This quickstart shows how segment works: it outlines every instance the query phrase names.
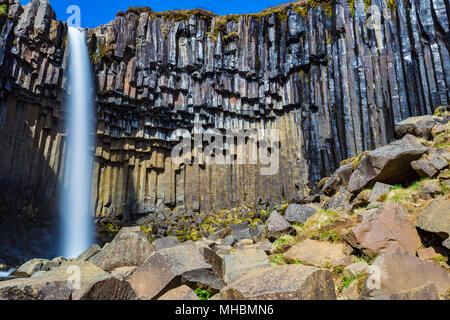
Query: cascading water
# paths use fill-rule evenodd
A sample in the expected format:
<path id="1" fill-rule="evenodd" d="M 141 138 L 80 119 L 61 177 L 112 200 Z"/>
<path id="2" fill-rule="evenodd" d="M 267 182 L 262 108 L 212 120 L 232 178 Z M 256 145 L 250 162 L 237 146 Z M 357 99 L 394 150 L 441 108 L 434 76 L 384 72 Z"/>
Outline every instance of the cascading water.
<path id="1" fill-rule="evenodd" d="M 68 86 L 69 90 L 67 99 L 68 105 L 68 114 L 67 123 L 68 127 L 66 169 L 61 206 L 62 228 L 62 255 L 67 258 L 74 258 L 88 248 L 93 243 L 93 222 L 90 201 L 92 162 L 93 156 L 92 152 L 93 104 L 91 66 L 84 32 L 69 26 L 69 51 Z"/>

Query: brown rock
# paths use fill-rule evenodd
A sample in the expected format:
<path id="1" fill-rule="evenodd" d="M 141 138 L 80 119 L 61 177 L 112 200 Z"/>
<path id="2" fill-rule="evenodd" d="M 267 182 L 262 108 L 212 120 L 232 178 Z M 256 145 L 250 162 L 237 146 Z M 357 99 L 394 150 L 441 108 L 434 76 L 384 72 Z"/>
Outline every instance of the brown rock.
<path id="1" fill-rule="evenodd" d="M 424 178 L 431 177 L 435 176 L 438 171 L 436 169 L 433 165 L 431 161 L 427 160 L 419 160 L 411 162 L 411 166 L 418 174 L 421 178 Z"/>
<path id="2" fill-rule="evenodd" d="M 193 290 L 187 286 L 185 285 L 184 285 L 171 290 L 170 290 L 159 298 L 158 300 L 162 300 L 183 301 L 188 301 L 192 300 L 194 301 L 199 300 L 197 296 Z"/>
<path id="3" fill-rule="evenodd" d="M 426 139 L 430 139 L 432 130 L 436 123 L 435 117 L 428 115 L 424 115 L 426 116 L 411 117 L 405 120 L 400 122 L 395 125 L 395 132 L 398 138 L 401 138 L 407 134 L 411 134 L 417 137 L 425 138 Z"/>
<path id="4" fill-rule="evenodd" d="M 114 269 L 111 273 L 113 276 L 120 280 L 128 280 L 131 276 L 133 273 L 138 267 L 134 266 L 135 267 L 121 267 Z"/>
<path id="5" fill-rule="evenodd" d="M 140 266 L 154 251 L 154 247 L 147 238 L 144 232 L 138 227 L 129 227 L 125 228 L 122 228 L 111 243 L 107 244 L 101 251 L 88 260 L 106 271 L 111 271 L 116 268 L 130 266 Z"/>
<path id="6" fill-rule="evenodd" d="M 136 295 L 128 283 L 117 279 L 89 262 L 82 261 L 72 262 L 62 262 L 60 267 L 56 268 L 44 273 L 37 277 L 28 279 L 18 279 L 2 282 L 0 284 L 0 299 L 15 300 L 67 300 L 71 299 L 76 300 L 129 300 L 136 299 Z"/>
<path id="7" fill-rule="evenodd" d="M 230 284 L 234 282 L 240 278 L 250 273 L 258 270 L 267 268 L 271 266 L 269 259 L 265 252 L 261 250 L 251 249 L 242 249 L 224 256 L 223 263 L 223 267 L 222 271 L 223 279 L 226 284 Z"/>
<path id="8" fill-rule="evenodd" d="M 370 196 L 368 200 L 369 203 L 378 202 L 382 202 L 384 201 L 386 196 L 389 192 L 392 187 L 391 185 L 382 183 L 380 182 L 376 182 L 370 194 Z"/>
<path id="9" fill-rule="evenodd" d="M 363 296 L 370 297 L 384 296 L 399 293 L 426 285 L 429 281 L 435 286 L 439 295 L 444 294 L 450 287 L 450 275 L 446 270 L 430 262 L 425 262 L 413 255 L 399 249 L 396 253 L 383 254 L 377 258 L 368 271 L 370 276 L 362 293 Z"/>
<path id="10" fill-rule="evenodd" d="M 370 257 L 374 257 L 382 253 L 390 253 L 395 252 L 398 248 L 402 248 L 408 252 L 415 253 L 421 244 L 420 238 L 414 226 L 407 218 L 407 210 L 392 202 L 388 202 L 383 208 L 376 209 L 368 211 L 364 216 L 363 222 L 358 225 L 349 232 L 346 237 L 350 244 L 354 247 L 362 250 L 364 254 Z"/>
<path id="11" fill-rule="evenodd" d="M 402 139 L 385 146 L 372 151 L 362 157 L 351 177 L 347 188 L 351 193 L 356 193 L 367 187 L 371 187 L 376 182 L 381 182 L 391 184 L 396 184 L 416 175 L 415 171 L 411 167 L 410 163 L 420 158 L 428 149 L 422 145 L 408 141 L 407 139 Z"/>
<path id="12" fill-rule="evenodd" d="M 335 300 L 336 296 L 331 273 L 327 270 L 309 266 L 299 265 L 283 265 L 269 268 L 257 271 L 246 276 L 221 290 L 221 296 L 223 300 Z"/>
<path id="13" fill-rule="evenodd" d="M 436 233 L 442 237 L 442 239 L 446 239 L 442 244 L 450 249 L 450 237 L 449 239 L 450 231 L 450 199 L 446 199 L 442 198 L 438 198 L 428 205 L 424 210 L 419 213 L 417 217 L 416 226 L 421 229 L 426 231 Z"/>
<path id="14" fill-rule="evenodd" d="M 286 233 L 292 233 L 293 229 L 290 223 L 282 216 L 276 211 L 275 211 L 270 214 L 270 215 L 266 223 L 265 234 L 265 235 L 270 241 L 274 240 L 278 238 L 282 235 Z"/>
<path id="15" fill-rule="evenodd" d="M 197 281 L 204 281 L 203 285 L 208 286 L 217 287 L 211 265 L 205 262 L 197 246 L 189 242 L 177 246 L 160 250 L 154 253 L 135 271 L 129 280 L 128 280 L 140 299 L 148 300 L 157 298 L 176 286 L 184 284 L 183 282 L 190 283 L 197 283 Z M 203 274 L 203 279 L 199 280 Z"/>
<path id="16" fill-rule="evenodd" d="M 419 249 L 417 252 L 417 254 L 420 260 L 425 261 L 433 260 L 437 255 L 436 251 L 431 247 L 427 248 Z"/>
<path id="17" fill-rule="evenodd" d="M 420 287 L 407 290 L 401 292 L 396 294 L 392 294 L 390 297 L 390 300 L 437 300 L 439 299 L 438 294 L 436 287 L 433 283 L 428 283 Z"/>
<path id="18" fill-rule="evenodd" d="M 332 267 L 340 265 L 342 260 L 346 258 L 346 244 L 335 244 L 328 241 L 319 241 L 308 239 L 294 245 L 283 256 L 287 262 L 292 263 L 299 261 L 304 264 L 319 267 Z"/>

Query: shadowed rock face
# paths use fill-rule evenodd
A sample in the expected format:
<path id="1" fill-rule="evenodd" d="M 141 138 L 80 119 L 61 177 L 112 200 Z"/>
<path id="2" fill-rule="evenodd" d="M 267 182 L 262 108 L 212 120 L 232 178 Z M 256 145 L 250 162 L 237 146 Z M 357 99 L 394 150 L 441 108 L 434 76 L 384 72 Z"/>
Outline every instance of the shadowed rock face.
<path id="1" fill-rule="evenodd" d="M 428 114 L 438 105 L 448 105 L 450 76 L 448 32 L 448 17 L 444 0 L 416 1 L 398 1 L 395 8 L 388 8 L 386 0 L 377 0 L 372 3 L 386 10 L 391 19 L 383 21 L 381 29 L 367 29 L 363 0 L 356 0 L 353 14 L 346 0 L 335 1 L 330 17 L 321 6 L 309 9 L 306 17 L 287 6 L 283 14 L 266 14 L 225 17 L 203 14 L 181 18 L 174 15 L 145 12 L 129 12 L 119 15 L 111 22 L 87 31 L 87 39 L 92 56 L 97 106 L 95 160 L 93 168 L 93 208 L 98 216 L 124 220 L 165 208 L 178 208 L 195 211 L 226 207 L 260 199 L 278 200 L 307 195 L 308 186 L 334 171 L 340 161 L 391 141 L 394 135 L 394 124 L 412 116 Z M 55 205 L 64 167 L 65 133 L 63 122 L 66 111 L 61 99 L 66 89 L 66 24 L 55 19 L 55 15 L 47 1 L 33 1 L 25 6 L 10 1 L 8 17 L 0 17 L 2 32 L 0 36 L 0 186 L 0 200 L 17 209 L 28 207 L 40 210 L 35 218 L 40 221 Z M 261 165 L 227 165 L 223 166 L 173 165 L 170 154 L 174 144 L 169 138 L 174 128 L 192 130 L 195 122 L 202 124 L 204 130 L 211 128 L 223 129 L 276 128 L 280 130 L 280 170 L 273 176 L 260 175 Z M 129 204 L 130 212 L 123 213 L 123 203 Z"/>

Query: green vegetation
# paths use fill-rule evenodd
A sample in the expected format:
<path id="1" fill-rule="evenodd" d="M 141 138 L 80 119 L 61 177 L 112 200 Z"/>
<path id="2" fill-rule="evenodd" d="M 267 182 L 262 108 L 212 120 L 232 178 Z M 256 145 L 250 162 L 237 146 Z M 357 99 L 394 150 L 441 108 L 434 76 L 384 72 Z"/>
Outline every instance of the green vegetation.
<path id="1" fill-rule="evenodd" d="M 212 294 L 207 291 L 200 288 L 197 288 L 195 291 L 196 295 L 198 296 L 199 300 L 209 300 Z"/>
<path id="2" fill-rule="evenodd" d="M 320 234 L 320 239 L 323 240 L 330 241 L 334 243 L 338 242 L 340 240 L 340 236 L 334 231 L 325 231 Z"/>
<path id="3" fill-rule="evenodd" d="M 3 4 L 1 5 L 0 6 L 0 16 L 3 17 L 7 17 L 8 15 L 8 11 L 9 9 L 7 4 Z"/>
<path id="4" fill-rule="evenodd" d="M 277 254 L 270 257 L 269 256 L 269 260 L 272 264 L 273 265 L 283 265 L 287 264 L 286 260 L 284 259 L 283 254 Z"/>
<path id="5" fill-rule="evenodd" d="M 440 106 L 434 110 L 434 116 L 443 117 L 449 115 L 450 111 L 450 108 L 447 106 Z"/>
<path id="6" fill-rule="evenodd" d="M 366 276 L 366 274 L 362 274 L 362 275 L 353 276 L 349 278 L 345 277 L 343 277 L 343 282 L 338 288 L 339 291 L 341 291 L 345 288 L 349 287 L 352 282 L 356 280 Z"/>
<path id="7" fill-rule="evenodd" d="M 392 10 L 396 10 L 397 6 L 397 1 L 395 0 L 388 0 L 387 3 L 387 7 Z"/>

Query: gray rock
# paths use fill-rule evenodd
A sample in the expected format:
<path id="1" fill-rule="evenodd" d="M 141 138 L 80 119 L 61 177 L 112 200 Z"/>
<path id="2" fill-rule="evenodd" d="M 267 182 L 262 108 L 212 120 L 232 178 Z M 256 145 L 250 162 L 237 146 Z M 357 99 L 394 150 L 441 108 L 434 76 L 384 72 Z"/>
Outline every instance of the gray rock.
<path id="1" fill-rule="evenodd" d="M 443 245 L 449 249 L 450 249 L 450 214 L 450 200 L 441 197 L 436 199 L 432 202 L 423 210 L 418 214 L 416 221 L 416 226 L 421 229 L 426 231 L 435 233 L 441 236 L 443 240 Z"/>
<path id="2" fill-rule="evenodd" d="M 16 270 L 11 273 L 11 276 L 24 277 L 30 277 L 37 272 L 42 271 L 49 271 L 43 269 L 44 264 L 48 264 L 52 261 L 45 259 L 33 259 L 25 263 Z"/>
<path id="3" fill-rule="evenodd" d="M 391 185 L 382 183 L 380 182 L 376 182 L 370 194 L 370 196 L 368 200 L 369 203 L 378 202 L 383 202 L 385 198 L 389 192 L 392 187 Z"/>
<path id="4" fill-rule="evenodd" d="M 291 223 L 299 223 L 304 224 L 308 218 L 314 214 L 318 210 L 314 208 L 309 206 L 296 204 L 290 204 L 288 208 L 286 209 L 285 216 L 284 216 L 287 221 Z"/>
<path id="5" fill-rule="evenodd" d="M 214 274 L 211 264 L 206 263 L 198 247 L 193 244 L 188 242 L 177 246 L 157 251 L 152 254 L 133 274 L 129 280 L 128 280 L 140 299 L 148 300 L 149 299 L 156 299 L 164 294 L 175 286 L 179 286 L 186 283 L 193 283 L 197 286 L 199 285 L 198 281 L 206 281 L 202 285 L 211 289 L 216 286 L 220 279 Z"/>
<path id="6" fill-rule="evenodd" d="M 345 211 L 343 212 L 350 213 L 352 207 L 349 201 L 351 194 L 345 187 L 340 187 L 339 192 L 333 196 L 323 204 L 323 208 L 326 210 Z"/>
<path id="7" fill-rule="evenodd" d="M 267 268 L 272 266 L 265 252 L 261 250 L 251 249 L 242 249 L 224 256 L 223 260 L 222 275 L 224 280 L 226 284 L 230 284 L 234 282 L 240 278 L 252 272 L 262 269 Z"/>
<path id="8" fill-rule="evenodd" d="M 411 134 L 415 136 L 427 139 L 431 139 L 431 132 L 433 128 L 436 124 L 436 121 L 434 117 L 429 115 L 425 115 L 427 116 L 412 117 L 400 122 L 395 125 L 395 132 L 398 138 L 402 138 L 407 134 Z"/>
<path id="9" fill-rule="evenodd" d="M 107 244 L 100 252 L 88 259 L 91 262 L 106 271 L 111 271 L 116 268 L 130 266 L 139 266 L 154 252 L 154 248 L 143 231 L 138 227 L 129 227 L 125 228 L 122 228 L 111 243 Z"/>
<path id="10" fill-rule="evenodd" d="M 290 223 L 285 219 L 276 211 L 273 211 L 266 222 L 265 236 L 270 240 L 274 240 L 279 237 L 283 234 L 287 233 L 291 233 L 294 231 Z"/>
<path id="11" fill-rule="evenodd" d="M 357 193 L 364 188 L 371 187 L 377 182 L 381 182 L 391 184 L 395 184 L 400 183 L 416 175 L 415 171 L 411 167 L 410 163 L 419 159 L 428 149 L 421 145 L 411 142 L 406 139 L 402 139 L 394 142 L 384 147 L 379 148 L 372 151 L 362 157 L 351 177 L 347 189 L 353 193 Z"/>
<path id="12" fill-rule="evenodd" d="M 83 261 L 62 262 L 61 266 L 50 271 L 41 274 L 37 277 L 22 279 L 17 279 L 0 282 L 0 300 L 87 300 L 131 300 L 136 299 L 136 295 L 127 282 L 119 280 L 89 262 Z M 80 278 L 78 283 L 77 274 Z"/>
<path id="13" fill-rule="evenodd" d="M 180 241 L 175 237 L 163 237 L 165 238 L 160 238 L 154 241 L 153 244 L 154 247 L 156 251 L 176 246 L 180 244 Z"/>
<path id="14" fill-rule="evenodd" d="M 421 178 L 426 178 L 435 176 L 438 172 L 431 161 L 427 160 L 419 160 L 411 162 L 411 166 L 418 174 Z"/>
<path id="15" fill-rule="evenodd" d="M 330 271 L 309 266 L 295 264 L 273 267 L 264 269 L 251 273 L 221 290 L 221 296 L 223 300 L 336 300 L 335 288 Z"/>
<path id="16" fill-rule="evenodd" d="M 343 269 L 343 276 L 349 279 L 366 273 L 369 266 L 367 262 L 363 261 L 359 261 L 359 262 L 351 264 Z"/>
<path id="17" fill-rule="evenodd" d="M 84 252 L 78 256 L 75 260 L 80 261 L 88 261 L 89 259 L 90 258 L 102 250 L 102 248 L 97 244 L 93 244 Z"/>

